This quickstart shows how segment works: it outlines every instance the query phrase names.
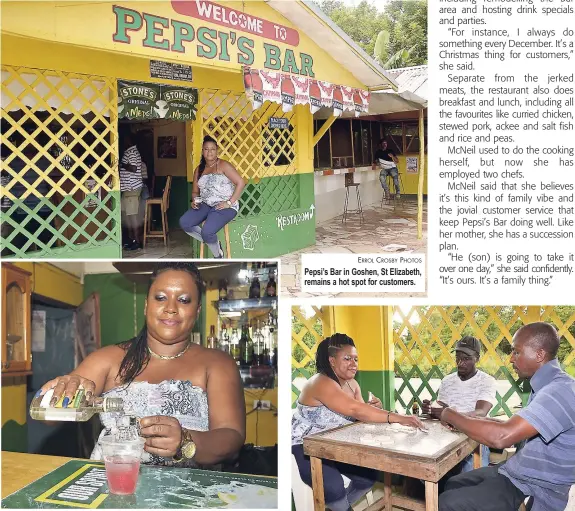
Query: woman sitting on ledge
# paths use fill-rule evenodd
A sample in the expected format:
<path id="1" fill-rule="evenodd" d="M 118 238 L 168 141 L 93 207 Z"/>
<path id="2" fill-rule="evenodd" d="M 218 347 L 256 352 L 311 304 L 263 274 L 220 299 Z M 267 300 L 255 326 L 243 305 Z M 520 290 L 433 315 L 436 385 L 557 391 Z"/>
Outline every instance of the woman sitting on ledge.
<path id="1" fill-rule="evenodd" d="M 224 254 L 221 244 L 217 237 L 217 232 L 221 229 L 237 215 L 239 208 L 239 199 L 245 186 L 244 180 L 229 162 L 219 159 L 217 155 L 218 148 L 217 143 L 212 137 L 206 136 L 203 141 L 201 162 L 194 172 L 191 208 L 181 217 L 179 222 L 182 229 L 190 236 L 207 245 L 215 258 L 222 258 Z M 200 228 L 200 224 L 205 221 L 204 225 Z"/>

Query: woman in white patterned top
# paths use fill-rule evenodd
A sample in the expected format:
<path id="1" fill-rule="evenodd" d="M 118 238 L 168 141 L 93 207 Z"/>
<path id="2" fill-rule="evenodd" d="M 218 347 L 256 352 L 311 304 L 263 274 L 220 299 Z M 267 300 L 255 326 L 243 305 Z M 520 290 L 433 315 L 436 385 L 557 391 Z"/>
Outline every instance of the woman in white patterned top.
<path id="1" fill-rule="evenodd" d="M 301 478 L 307 485 L 311 487 L 311 470 L 309 457 L 303 453 L 303 438 L 309 435 L 347 424 L 357 420 L 376 423 L 397 423 L 412 427 L 423 428 L 421 421 L 416 416 L 407 416 L 383 410 L 381 401 L 372 394 L 368 403 L 364 402 L 359 385 L 355 379 L 358 368 L 358 355 L 353 340 L 345 334 L 336 333 L 319 344 L 316 354 L 316 362 L 317 374 L 308 381 L 301 392 L 292 419 L 292 453 L 296 460 Z M 323 460 L 322 465 L 323 482 L 326 506 L 333 511 L 348 511 L 355 502 L 369 491 L 376 479 L 376 471 L 347 464 Z M 343 482 L 342 473 L 352 482 L 345 488 Z"/>
<path id="2" fill-rule="evenodd" d="M 195 171 L 193 181 L 191 209 L 186 212 L 180 219 L 180 225 L 185 232 L 202 243 L 206 243 L 215 258 L 222 258 L 224 254 L 221 244 L 218 240 L 217 233 L 220 230 L 236 216 L 239 209 L 239 199 L 245 186 L 244 180 L 229 162 L 219 159 L 217 155 L 218 148 L 217 143 L 211 136 L 205 136 L 203 142 L 201 163 Z"/>
<path id="3" fill-rule="evenodd" d="M 237 367 L 233 359 L 222 351 L 206 348 L 190 342 L 191 332 L 199 314 L 203 287 L 201 276 L 193 263 L 168 262 L 156 264 L 144 307 L 146 323 L 139 335 L 131 340 L 99 349 L 88 356 L 71 374 L 53 379 L 40 388 L 38 396 L 54 388 L 52 403 L 64 395 L 63 406 L 67 407 L 78 388 L 83 387 L 88 398 L 103 395 L 123 398 L 125 409 L 140 419 L 141 434 L 146 440 L 141 461 L 148 464 L 184 466 L 212 466 L 236 457 L 245 440 L 245 407 L 242 387 Z M 105 428 L 110 431 L 115 427 L 115 413 L 102 413 L 101 418 Z M 91 456 L 95 459 L 102 458 L 97 447 Z"/>

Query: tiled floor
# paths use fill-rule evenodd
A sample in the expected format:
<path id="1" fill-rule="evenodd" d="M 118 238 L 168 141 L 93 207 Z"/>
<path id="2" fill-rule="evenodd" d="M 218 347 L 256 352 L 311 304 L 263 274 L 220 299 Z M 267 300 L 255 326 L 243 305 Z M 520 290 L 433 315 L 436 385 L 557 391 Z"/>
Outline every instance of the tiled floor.
<path id="1" fill-rule="evenodd" d="M 408 253 L 413 252 L 426 253 L 427 241 L 427 203 L 424 203 L 423 216 L 423 238 L 417 239 L 417 201 L 407 198 L 399 202 L 394 201 L 390 204 L 384 204 L 383 208 L 378 205 L 373 205 L 364 209 L 365 222 L 360 223 L 358 214 L 351 217 L 343 224 L 340 217 L 318 225 L 316 229 L 316 245 L 282 256 L 281 279 L 281 295 L 296 298 L 311 298 L 315 296 L 344 298 L 342 297 L 425 296 L 425 293 L 396 294 L 390 293 L 367 294 L 361 293 L 319 294 L 304 293 L 300 291 L 301 253 L 374 253 L 397 252 Z"/>
<path id="2" fill-rule="evenodd" d="M 142 258 L 153 259 L 168 258 L 172 259 L 183 258 L 181 259 L 193 258 L 194 256 L 190 242 L 190 237 L 180 229 L 175 229 L 170 232 L 167 247 L 164 246 L 162 238 L 154 238 L 148 241 L 146 248 L 134 251 L 123 250 L 123 258 Z"/>
<path id="3" fill-rule="evenodd" d="M 341 216 L 320 224 L 316 228 L 316 243 L 310 247 L 282 256 L 281 287 L 282 296 L 297 298 L 311 298 L 315 296 L 344 298 L 349 297 L 360 297 L 425 296 L 425 293 L 412 293 L 408 294 L 388 293 L 369 294 L 363 293 L 318 294 L 302 293 L 300 287 L 301 261 L 300 253 L 381 253 L 414 252 L 425 253 L 427 244 L 427 204 L 424 202 L 423 219 L 423 239 L 417 239 L 417 203 L 415 198 L 406 198 L 401 201 L 393 201 L 389 204 L 368 206 L 364 210 L 364 222 L 360 224 L 359 215 L 351 215 L 345 223 L 341 223 Z M 150 240 L 145 250 L 123 251 L 123 258 L 194 258 L 189 236 L 179 229 L 170 232 L 168 246 L 164 247 L 162 238 Z"/>

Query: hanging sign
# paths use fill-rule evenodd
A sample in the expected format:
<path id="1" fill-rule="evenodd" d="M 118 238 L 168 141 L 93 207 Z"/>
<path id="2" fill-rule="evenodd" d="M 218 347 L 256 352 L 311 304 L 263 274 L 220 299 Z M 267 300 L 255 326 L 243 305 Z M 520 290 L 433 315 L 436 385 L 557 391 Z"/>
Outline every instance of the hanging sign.
<path id="1" fill-rule="evenodd" d="M 418 172 L 418 157 L 406 157 L 406 173 L 412 173 L 417 174 Z"/>
<path id="2" fill-rule="evenodd" d="M 167 119 L 181 121 L 187 121 L 195 119 L 197 108 L 198 94 L 197 89 L 158 84 L 153 84 L 137 82 L 118 81 L 118 119 Z"/>
<path id="3" fill-rule="evenodd" d="M 150 76 L 153 78 L 157 78 L 192 82 L 192 68 L 191 66 L 155 60 L 150 60 Z"/>
<path id="4" fill-rule="evenodd" d="M 155 113 L 154 109 L 159 98 L 160 88 L 158 84 L 152 84 L 137 82 L 130 82 L 118 81 L 118 118 L 135 119 L 151 119 L 159 117 Z"/>
<path id="5" fill-rule="evenodd" d="M 255 109 L 259 108 L 265 101 L 281 104 L 283 112 L 290 112 L 296 104 L 308 104 L 312 113 L 316 113 L 320 108 L 325 107 L 332 109 L 335 116 L 341 116 L 344 111 L 354 111 L 356 118 L 362 113 L 367 113 L 369 108 L 370 92 L 350 87 L 341 86 L 309 78 L 265 70 L 260 70 L 244 66 L 244 85 L 246 94 Z"/>
<path id="6" fill-rule="evenodd" d="M 160 107 L 167 109 L 163 118 L 181 121 L 187 121 L 195 119 L 198 98 L 197 89 L 192 89 L 170 86 L 161 85 L 160 103 Z"/>
<path id="7" fill-rule="evenodd" d="M 268 127 L 271 129 L 288 129 L 289 125 L 289 120 L 286 118 L 270 117 L 268 123 Z"/>

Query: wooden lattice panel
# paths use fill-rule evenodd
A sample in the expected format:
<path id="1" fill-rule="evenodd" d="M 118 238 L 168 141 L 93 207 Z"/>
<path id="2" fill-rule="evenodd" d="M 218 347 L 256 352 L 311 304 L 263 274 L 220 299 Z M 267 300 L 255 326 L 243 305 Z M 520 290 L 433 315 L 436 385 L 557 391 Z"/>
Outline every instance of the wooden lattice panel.
<path id="1" fill-rule="evenodd" d="M 117 133 L 116 82 L 109 78 L 17 67 L 2 66 L 2 186 L 0 194 L 2 207 L 2 256 L 49 256 L 53 249 L 64 247 L 70 251 L 111 243 L 120 243 L 120 219 Z"/>
<path id="2" fill-rule="evenodd" d="M 296 142 L 295 137 L 296 117 L 293 112 L 283 113 L 280 105 L 268 102 L 254 112 L 244 94 L 229 91 L 213 90 L 202 90 L 200 97 L 200 104 L 203 135 L 211 135 L 218 143 L 220 157 L 231 162 L 246 181 L 247 185 L 242 196 L 240 214 L 241 218 L 300 208 L 299 181 L 296 174 Z M 269 117 L 282 117 L 288 119 L 288 129 L 275 129 L 269 127 Z M 263 179 L 275 177 L 283 177 L 278 180 Z"/>
<path id="3" fill-rule="evenodd" d="M 317 347 L 322 340 L 332 334 L 330 326 L 329 315 L 330 307 L 314 307 L 305 309 L 298 307 L 292 307 L 292 404 L 296 401 L 300 393 L 299 389 L 293 383 L 298 378 L 302 378 L 309 379 L 315 372 L 315 356 Z"/>

